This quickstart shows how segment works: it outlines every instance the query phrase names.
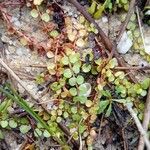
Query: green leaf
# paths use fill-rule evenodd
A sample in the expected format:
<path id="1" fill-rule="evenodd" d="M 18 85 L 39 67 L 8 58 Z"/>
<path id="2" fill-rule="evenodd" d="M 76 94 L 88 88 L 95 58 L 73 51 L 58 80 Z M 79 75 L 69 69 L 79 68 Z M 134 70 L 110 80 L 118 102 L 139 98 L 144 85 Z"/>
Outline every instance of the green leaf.
<path id="1" fill-rule="evenodd" d="M 21 125 L 19 128 L 21 133 L 25 134 L 26 133 L 32 128 L 28 125 Z"/>
<path id="2" fill-rule="evenodd" d="M 77 122 L 79 122 L 80 121 L 82 116 L 76 113 L 72 115 L 72 119 Z"/>
<path id="3" fill-rule="evenodd" d="M 49 34 L 51 37 L 56 38 L 59 34 L 60 33 L 56 30 L 52 30 Z"/>
<path id="4" fill-rule="evenodd" d="M 106 72 L 106 76 L 109 77 L 113 76 L 112 75 L 112 74 L 111 70 L 107 70 Z"/>
<path id="5" fill-rule="evenodd" d="M 82 83 L 79 87 L 79 95 L 82 96 L 87 93 L 87 87 L 83 84 Z"/>
<path id="6" fill-rule="evenodd" d="M 99 4 L 99 8 L 94 14 L 94 19 L 100 19 L 100 17 L 101 17 L 105 7 L 102 5 L 101 7 Z"/>
<path id="7" fill-rule="evenodd" d="M 65 57 L 62 57 L 61 61 L 63 65 L 68 65 L 69 63 L 69 58 L 67 56 L 63 56 Z"/>
<path id="8" fill-rule="evenodd" d="M 109 0 L 105 0 L 104 4 L 101 6 L 100 4 L 98 9 L 96 13 L 95 11 L 94 17 L 95 19 L 99 19 L 102 15 L 103 11 L 104 11 L 105 7 L 107 7 Z"/>
<path id="9" fill-rule="evenodd" d="M 84 80 L 84 77 L 80 75 L 78 75 L 76 80 L 77 84 L 80 84 L 78 85 L 83 84 Z"/>
<path id="10" fill-rule="evenodd" d="M 40 129 L 36 128 L 34 131 L 34 135 L 37 137 L 43 136 L 42 135 L 42 131 Z"/>
<path id="11" fill-rule="evenodd" d="M 149 88 L 150 84 L 150 78 L 146 78 L 146 80 L 145 78 L 143 82 L 141 82 L 141 87 L 146 90 L 147 89 Z"/>
<path id="12" fill-rule="evenodd" d="M 142 90 L 141 94 L 140 92 L 141 96 L 143 96 L 143 97 L 147 95 L 147 91 L 146 90 Z"/>
<path id="13" fill-rule="evenodd" d="M 86 126 L 84 125 L 79 125 L 79 133 L 81 134 L 86 130 Z"/>
<path id="14" fill-rule="evenodd" d="M 76 75 L 77 74 L 80 72 L 81 62 L 78 62 L 74 63 L 74 64 L 72 68 L 72 69 Z"/>
<path id="15" fill-rule="evenodd" d="M 125 102 L 126 104 L 126 99 L 112 99 L 113 101 L 124 104 Z"/>
<path id="16" fill-rule="evenodd" d="M 112 97 L 111 96 L 111 93 L 107 90 L 102 90 L 101 92 L 103 96 L 107 97 L 108 98 Z"/>
<path id="17" fill-rule="evenodd" d="M 87 107 L 91 107 L 93 104 L 94 103 L 90 100 L 87 100 L 85 104 Z"/>
<path id="18" fill-rule="evenodd" d="M 48 13 L 44 13 L 41 15 L 41 19 L 46 22 L 49 22 L 50 21 L 50 17 Z"/>
<path id="19" fill-rule="evenodd" d="M 112 109 L 112 104 L 109 104 L 109 106 L 106 112 L 105 116 L 108 117 L 110 116 Z"/>
<path id="20" fill-rule="evenodd" d="M 119 65 L 118 64 L 118 63 L 116 58 L 114 58 L 110 60 L 108 64 L 109 68 L 113 68 Z"/>
<path id="21" fill-rule="evenodd" d="M 11 100 L 5 99 L 0 105 L 0 113 L 3 113 L 7 111 L 7 109 L 11 104 Z"/>
<path id="22" fill-rule="evenodd" d="M 63 115 L 64 118 L 68 118 L 69 115 L 68 112 L 64 112 Z"/>
<path id="23" fill-rule="evenodd" d="M 104 100 L 106 101 L 100 101 L 99 106 L 98 114 L 99 114 L 103 113 L 106 108 L 109 104 L 110 103 L 109 100 Z"/>
<path id="24" fill-rule="evenodd" d="M 86 72 L 84 73 L 90 72 L 91 68 L 91 65 L 83 64 L 82 68 L 83 72 Z"/>
<path id="25" fill-rule="evenodd" d="M 95 1 L 92 1 L 92 3 L 90 7 L 89 6 L 88 11 L 91 15 L 95 12 L 96 8 L 97 5 Z"/>
<path id="26" fill-rule="evenodd" d="M 71 107 L 71 112 L 74 114 L 78 113 L 77 112 L 77 107 Z"/>
<path id="27" fill-rule="evenodd" d="M 76 84 L 76 80 L 78 80 L 74 77 L 73 77 L 69 79 L 69 83 L 71 86 L 75 86 Z"/>
<path id="28" fill-rule="evenodd" d="M 4 120 L 2 121 L 0 121 L 0 124 L 2 128 L 6 128 L 8 125 L 8 121 Z"/>
<path id="29" fill-rule="evenodd" d="M 75 88 L 70 88 L 69 91 L 72 96 L 76 96 L 77 94 L 77 89 Z"/>
<path id="30" fill-rule="evenodd" d="M 63 120 L 62 119 L 61 117 L 57 117 L 56 122 L 59 123 Z"/>
<path id="31" fill-rule="evenodd" d="M 49 138 L 50 137 L 50 133 L 46 130 L 44 130 L 43 135 L 44 137 Z"/>
<path id="32" fill-rule="evenodd" d="M 72 73 L 71 69 L 65 69 L 64 71 L 64 75 L 63 73 L 64 77 L 69 78 L 71 78 L 73 74 Z"/>
<path id="33" fill-rule="evenodd" d="M 17 122 L 16 122 L 13 120 L 9 120 L 9 126 L 12 128 L 16 128 L 17 126 Z"/>
<path id="34" fill-rule="evenodd" d="M 76 102 L 80 102 L 81 104 L 85 104 L 85 103 L 87 99 L 87 97 L 83 96 L 77 96 L 73 98 L 73 101 Z"/>
<path id="35" fill-rule="evenodd" d="M 30 14 L 33 18 L 37 18 L 38 16 L 38 11 L 36 9 L 32 9 L 30 13 Z"/>
<path id="36" fill-rule="evenodd" d="M 80 57 L 79 53 L 77 53 L 69 55 L 69 61 L 73 64 L 77 62 L 80 58 Z"/>
<path id="37" fill-rule="evenodd" d="M 115 77 L 119 77 L 120 79 L 124 79 L 125 75 L 126 74 L 122 71 L 119 71 L 115 73 Z"/>

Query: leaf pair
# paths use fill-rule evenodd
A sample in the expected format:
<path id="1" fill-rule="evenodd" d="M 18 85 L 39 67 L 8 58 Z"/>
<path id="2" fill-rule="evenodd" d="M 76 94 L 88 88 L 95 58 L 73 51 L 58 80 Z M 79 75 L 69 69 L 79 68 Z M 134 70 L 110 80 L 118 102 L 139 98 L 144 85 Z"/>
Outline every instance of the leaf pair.
<path id="1" fill-rule="evenodd" d="M 101 17 L 103 12 L 108 4 L 108 2 L 111 3 L 109 1 L 111 0 L 105 0 L 104 4 L 103 5 L 97 4 L 95 0 L 94 0 L 91 5 L 88 9 L 88 12 L 92 15 L 94 15 L 92 16 L 96 19 L 100 19 L 100 17 Z"/>

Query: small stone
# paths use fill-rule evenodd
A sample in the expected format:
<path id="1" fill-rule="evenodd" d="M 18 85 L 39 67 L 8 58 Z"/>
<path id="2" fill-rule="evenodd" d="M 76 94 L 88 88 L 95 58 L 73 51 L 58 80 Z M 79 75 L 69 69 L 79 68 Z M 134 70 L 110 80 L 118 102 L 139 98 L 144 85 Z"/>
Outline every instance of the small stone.
<path id="1" fill-rule="evenodd" d="M 54 57 L 54 53 L 50 51 L 48 52 L 46 53 L 48 54 L 46 54 L 48 58 L 53 58 Z"/>
<path id="2" fill-rule="evenodd" d="M 102 21 L 103 23 L 107 23 L 108 21 L 108 19 L 105 15 L 103 18 L 102 16 Z"/>
<path id="3" fill-rule="evenodd" d="M 11 41 L 10 38 L 4 35 L 2 35 L 1 40 L 6 43 L 9 43 L 9 45 L 12 45 L 13 41 L 12 43 L 12 39 Z"/>
<path id="4" fill-rule="evenodd" d="M 23 55 L 27 56 L 28 54 L 28 50 L 26 48 L 22 47 L 20 49 L 19 47 L 16 51 L 16 54 L 19 56 L 23 56 Z"/>
<path id="5" fill-rule="evenodd" d="M 126 32 L 124 32 L 121 39 L 120 40 L 117 46 L 117 49 L 119 53 L 124 54 L 125 54 L 129 51 L 133 44 L 132 40 L 131 40 Z"/>

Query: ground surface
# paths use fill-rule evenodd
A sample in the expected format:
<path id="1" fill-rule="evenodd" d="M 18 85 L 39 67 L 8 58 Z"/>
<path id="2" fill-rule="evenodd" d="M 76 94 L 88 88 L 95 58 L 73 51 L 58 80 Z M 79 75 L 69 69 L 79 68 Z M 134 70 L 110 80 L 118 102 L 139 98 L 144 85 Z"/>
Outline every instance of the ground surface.
<path id="1" fill-rule="evenodd" d="M 4 44 L 5 49 L 3 56 L 8 65 L 21 79 L 25 83 L 27 88 L 35 95 L 41 96 L 41 102 L 49 100 L 49 95 L 46 90 L 41 92 L 38 91 L 38 86 L 35 81 L 36 76 L 45 70 L 45 66 L 50 60 L 47 56 L 39 54 L 36 47 L 32 50 L 27 46 L 23 45 L 20 41 L 19 35 L 12 35 L 8 32 L 7 23 L 2 18 L 0 21 L 0 26 L 1 40 Z M 123 149 L 123 143 L 124 141 L 128 143 L 128 149 L 136 149 L 137 144 L 139 135 L 137 129 L 133 123 L 124 128 L 117 122 L 123 121 L 123 118 L 118 118 L 118 121 L 115 120 L 115 115 L 112 115 L 110 118 L 104 119 L 101 125 L 101 130 L 100 136 L 98 136 L 94 143 L 94 149 L 99 150 L 119 150 Z M 20 8 L 7 8 L 7 12 L 8 12 L 12 15 L 11 20 L 12 25 L 19 31 L 26 33 L 27 35 L 36 39 L 36 42 L 48 45 L 47 35 L 43 32 L 41 28 L 42 24 L 40 20 L 34 19 L 30 16 L 30 9 L 25 6 L 21 10 L 21 15 L 20 12 Z M 98 22 L 100 26 L 104 31 L 111 39 L 115 39 L 116 35 L 120 28 L 121 22 L 119 18 L 118 14 L 114 14 L 109 17 L 104 15 Z M 23 136 L 20 134 L 16 135 L 15 130 L 12 132 L 4 131 L 6 135 L 4 139 L 0 144 L 0 149 L 19 150 L 22 145 L 23 145 L 24 141 L 20 139 Z M 126 54 L 122 55 L 125 60 L 129 66 L 139 66 L 143 64 L 145 65 L 149 65 L 139 54 L 135 53 L 130 49 Z M 65 15 L 71 16 L 71 20 L 73 20 L 73 24 L 78 23 L 78 17 L 80 14 L 73 6 L 66 2 L 62 7 L 65 11 Z M 142 81 L 144 78 L 149 76 L 149 72 L 138 71 L 140 72 L 133 72 L 138 81 Z M 48 140 L 42 142 L 37 140 L 37 145 L 40 145 L 40 149 L 56 149 L 58 148 L 49 148 L 51 144 Z M 9 80 L 18 90 L 21 95 L 26 95 L 25 91 L 17 82 L 10 78 Z M 144 32 L 144 36 L 150 40 L 150 28 L 146 25 L 143 26 Z M 119 114 L 127 119 L 129 114 L 124 111 L 120 110 Z M 45 106 L 49 109 L 51 109 L 51 103 L 49 103 Z M 101 114 L 98 119 L 98 126 L 101 119 L 102 120 Z M 30 97 L 26 100 L 30 102 Z M 121 138 L 125 136 L 125 140 Z M 13 111 L 12 109 L 8 111 Z M 119 111 L 117 107 L 117 111 Z"/>

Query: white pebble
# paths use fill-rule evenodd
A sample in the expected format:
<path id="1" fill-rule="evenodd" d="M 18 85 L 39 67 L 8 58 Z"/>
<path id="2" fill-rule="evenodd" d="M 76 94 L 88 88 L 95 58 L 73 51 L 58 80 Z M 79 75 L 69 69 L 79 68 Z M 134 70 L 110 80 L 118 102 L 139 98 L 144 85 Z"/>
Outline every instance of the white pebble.
<path id="1" fill-rule="evenodd" d="M 117 49 L 119 53 L 124 54 L 125 54 L 129 51 L 133 44 L 132 40 L 131 40 L 126 32 L 124 32 L 117 46 Z"/>

